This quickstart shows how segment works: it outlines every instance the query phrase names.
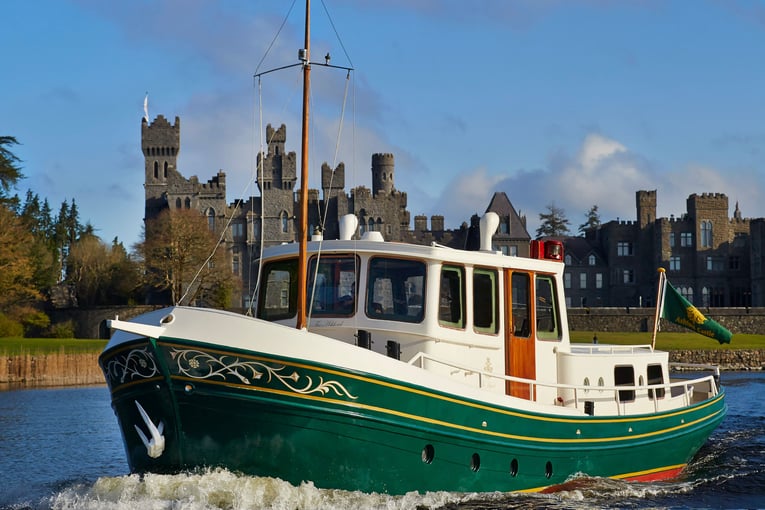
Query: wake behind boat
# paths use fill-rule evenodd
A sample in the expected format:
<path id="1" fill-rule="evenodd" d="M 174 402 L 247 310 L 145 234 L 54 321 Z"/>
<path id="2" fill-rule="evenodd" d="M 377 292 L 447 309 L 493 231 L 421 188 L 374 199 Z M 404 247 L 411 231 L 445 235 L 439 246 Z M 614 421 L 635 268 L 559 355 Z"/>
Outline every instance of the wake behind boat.
<path id="1" fill-rule="evenodd" d="M 726 409 L 717 367 L 693 367 L 708 374 L 689 380 L 672 380 L 668 354 L 647 346 L 577 345 L 570 343 L 564 293 L 563 245 L 556 241 L 532 241 L 530 258 L 509 256 L 491 250 L 491 238 L 499 222 L 492 212 L 481 220 L 481 250 L 473 251 L 385 242 L 379 232 L 368 232 L 359 239 L 355 215 L 341 218 L 340 239 L 308 242 L 307 203 L 308 78 L 310 69 L 309 11 L 306 7 L 306 44 L 299 54 L 304 73 L 303 162 L 299 242 L 265 249 L 259 262 L 261 276 L 254 317 L 210 309 L 175 306 L 145 314 L 130 321 L 112 320 L 109 326 L 116 331 L 98 360 L 108 383 L 132 472 L 173 472 L 216 466 L 253 475 L 277 477 L 295 484 L 311 480 L 317 487 L 400 494 L 411 491 L 460 491 L 469 492 L 539 490 L 561 484 L 575 474 L 635 480 L 660 480 L 678 475 L 724 417 Z"/>

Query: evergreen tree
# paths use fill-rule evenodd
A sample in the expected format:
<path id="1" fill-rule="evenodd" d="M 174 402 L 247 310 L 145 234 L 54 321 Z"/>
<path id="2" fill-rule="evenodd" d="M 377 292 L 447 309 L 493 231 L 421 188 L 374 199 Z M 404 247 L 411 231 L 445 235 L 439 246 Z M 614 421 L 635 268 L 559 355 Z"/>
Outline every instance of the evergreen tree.
<path id="1" fill-rule="evenodd" d="M 11 136 L 0 136 L 0 203 L 5 203 L 10 199 L 6 196 L 10 190 L 15 187 L 18 181 L 24 178 L 19 163 L 22 161 L 8 148 L 13 145 L 18 145 L 16 138 Z"/>
<path id="2" fill-rule="evenodd" d="M 579 226 L 579 233 L 583 235 L 589 230 L 593 229 L 597 229 L 601 224 L 600 216 L 598 210 L 598 205 L 593 205 L 585 215 L 586 219 L 584 223 Z"/>
<path id="3" fill-rule="evenodd" d="M 554 202 L 546 205 L 547 213 L 540 213 L 539 217 L 542 223 L 537 229 L 536 232 L 537 237 L 562 236 L 569 233 L 569 220 L 566 218 L 564 209 L 555 206 Z"/>

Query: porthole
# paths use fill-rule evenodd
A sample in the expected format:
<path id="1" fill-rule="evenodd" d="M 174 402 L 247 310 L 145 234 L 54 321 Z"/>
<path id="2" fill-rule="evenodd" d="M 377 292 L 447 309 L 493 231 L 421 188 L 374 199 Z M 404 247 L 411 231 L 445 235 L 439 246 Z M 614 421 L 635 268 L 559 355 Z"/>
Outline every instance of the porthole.
<path id="1" fill-rule="evenodd" d="M 510 473 L 512 477 L 513 477 L 517 476 L 518 472 L 518 460 L 514 458 L 511 462 L 510 467 Z"/>
<path id="2" fill-rule="evenodd" d="M 549 460 L 546 464 L 545 469 L 545 475 L 547 479 L 551 478 L 553 474 L 553 468 L 552 464 Z"/>
<path id="3" fill-rule="evenodd" d="M 427 464 L 431 464 L 434 458 L 434 448 L 431 444 L 427 444 L 423 449 L 421 454 L 422 462 Z"/>
<path id="4" fill-rule="evenodd" d="M 471 458 L 471 462 L 470 464 L 471 470 L 475 472 L 479 471 L 480 467 L 480 457 L 478 453 L 474 453 Z"/>

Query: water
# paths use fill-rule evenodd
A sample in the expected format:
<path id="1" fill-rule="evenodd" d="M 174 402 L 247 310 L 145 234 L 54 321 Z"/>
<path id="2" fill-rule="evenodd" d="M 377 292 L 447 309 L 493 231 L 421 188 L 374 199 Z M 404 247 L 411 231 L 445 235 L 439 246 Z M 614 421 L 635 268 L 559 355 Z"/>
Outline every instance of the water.
<path id="1" fill-rule="evenodd" d="M 765 393 L 765 372 L 733 372 L 723 374 L 723 383 L 727 388 L 728 416 L 679 481 L 647 484 L 631 484 L 613 480 L 580 478 L 568 482 L 563 490 L 550 494 L 521 494 L 487 493 L 482 494 L 434 493 L 393 496 L 318 489 L 308 482 L 296 487 L 275 479 L 239 476 L 223 470 L 177 475 L 148 475 L 141 477 L 129 474 L 118 428 L 110 407 L 108 391 L 105 387 L 0 391 L 0 509 L 198 510 L 217 509 L 441 509 L 458 510 L 565 508 L 765 508 L 765 407 L 761 398 Z"/>

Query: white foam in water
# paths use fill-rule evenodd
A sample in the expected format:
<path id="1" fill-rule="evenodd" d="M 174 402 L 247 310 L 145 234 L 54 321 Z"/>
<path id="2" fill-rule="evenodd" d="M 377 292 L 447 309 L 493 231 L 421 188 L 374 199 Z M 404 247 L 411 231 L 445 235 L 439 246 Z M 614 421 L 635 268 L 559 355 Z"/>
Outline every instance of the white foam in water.
<path id="1" fill-rule="evenodd" d="M 67 488 L 50 498 L 49 507 L 55 509 L 80 510 L 202 510 L 221 509 L 328 510 L 384 509 L 388 510 L 409 509 L 419 506 L 435 508 L 465 500 L 465 495 L 444 492 L 421 494 L 415 492 L 400 496 L 319 489 L 309 482 L 304 483 L 297 487 L 278 479 L 242 476 L 220 469 L 197 474 L 164 475 L 152 474 L 99 478 L 91 487 L 79 486 Z"/>

